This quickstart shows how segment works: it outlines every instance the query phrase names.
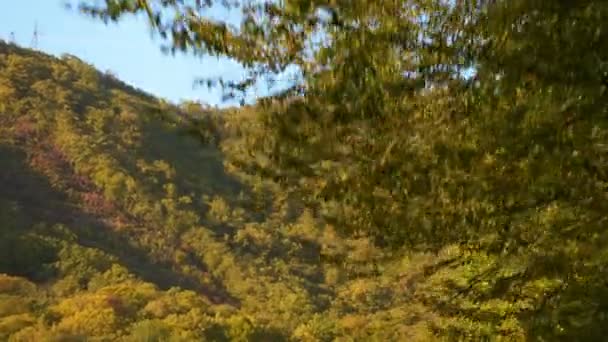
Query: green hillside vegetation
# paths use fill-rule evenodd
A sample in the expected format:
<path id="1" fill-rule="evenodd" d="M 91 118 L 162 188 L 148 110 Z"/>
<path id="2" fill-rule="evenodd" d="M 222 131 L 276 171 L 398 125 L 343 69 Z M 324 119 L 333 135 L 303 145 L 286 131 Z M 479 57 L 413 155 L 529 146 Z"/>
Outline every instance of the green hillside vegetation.
<path id="1" fill-rule="evenodd" d="M 0 42 L 0 341 L 603 341 L 608 334 L 608 236 L 605 228 L 608 221 L 608 116 L 608 5 L 599 1 L 449 1 L 429 0 L 361 2 L 291 0 L 254 9 L 239 32 L 196 15 L 187 1 L 116 1 L 82 9 L 107 21 L 139 13 L 149 14 L 153 27 L 165 35 L 176 51 L 226 55 L 254 69 L 253 78 L 298 64 L 303 71 L 303 87 L 249 106 L 220 110 L 194 103 L 172 104 L 135 89 L 71 56 L 58 58 Z M 154 11 L 161 6 L 174 6 L 180 16 L 173 23 Z M 323 29 L 327 44 L 311 52 L 305 44 Z M 461 70 L 474 66 L 474 78 L 462 77 Z M 331 20 L 314 17 L 321 8 Z M 247 89 L 250 79 L 232 88 Z"/>
<path id="2" fill-rule="evenodd" d="M 246 305 L 265 313 L 266 309 L 248 305 L 232 294 L 260 291 L 259 296 L 285 297 L 289 285 L 264 278 L 277 276 L 269 265 L 268 274 L 259 274 L 260 263 L 273 264 L 262 256 L 256 262 L 246 263 L 248 233 L 264 235 L 265 226 L 271 224 L 248 216 L 246 190 L 235 178 L 224 173 L 220 153 L 214 144 L 201 142 L 180 133 L 178 125 L 165 124 L 162 119 L 179 115 L 181 109 L 164 104 L 99 72 L 71 55 L 58 59 L 5 44 L 1 46 L 2 112 L 2 264 L 7 300 L 3 302 L 2 335 L 33 341 L 49 333 L 102 337 L 112 340 L 119 336 L 160 332 L 189 340 L 199 338 L 207 333 L 230 336 L 231 323 L 244 336 L 256 333 L 258 325 L 272 334 L 272 319 L 264 323 L 250 322 L 248 314 L 234 314 Z M 286 240 L 278 245 L 296 254 L 299 249 Z M 301 285 L 294 285 L 298 290 L 294 300 L 308 292 Z M 165 319 L 186 325 L 169 329 Z M 28 297 L 18 297 L 20 287 Z M 248 279 L 254 270 L 258 280 Z M 146 310 L 159 311 L 150 315 Z"/>
<path id="3" fill-rule="evenodd" d="M 95 70 L 71 55 L 59 59 L 12 45 L 1 44 L 0 66 L 2 117 L 1 173 L 2 231 L 0 291 L 2 291 L 0 328 L 1 338 L 13 341 L 116 339 L 142 341 L 191 340 L 312 340 L 371 334 L 381 339 L 414 333 L 408 323 L 399 332 L 382 327 L 405 317 L 392 311 L 400 307 L 396 275 L 380 279 L 375 261 L 384 257 L 366 237 L 346 239 L 296 201 L 283 195 L 278 185 L 247 172 L 242 160 L 256 160 L 242 149 L 255 124 L 241 124 L 244 117 L 256 118 L 248 110 L 217 113 L 190 102 L 178 107 L 153 98 Z M 192 136 L 193 121 L 207 129 Z M 370 324 L 381 324 L 368 331 L 362 323 L 370 319 Z M 406 315 L 417 315 L 422 307 Z"/>

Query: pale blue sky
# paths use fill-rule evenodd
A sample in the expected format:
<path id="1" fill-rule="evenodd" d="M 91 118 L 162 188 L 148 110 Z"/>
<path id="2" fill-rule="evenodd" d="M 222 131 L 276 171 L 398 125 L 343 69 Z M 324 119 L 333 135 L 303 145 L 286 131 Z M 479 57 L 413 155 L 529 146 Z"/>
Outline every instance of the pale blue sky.
<path id="1" fill-rule="evenodd" d="M 180 55 L 172 56 L 163 54 L 160 50 L 161 39 L 153 39 L 144 20 L 129 18 L 118 24 L 105 25 L 100 21 L 96 21 L 83 16 L 74 10 L 66 10 L 64 6 L 65 0 L 0 0 L 2 4 L 0 12 L 0 38 L 8 40 L 12 31 L 18 44 L 29 48 L 31 42 L 36 21 L 40 32 L 38 49 L 55 55 L 67 53 L 77 56 L 103 71 L 110 70 L 125 82 L 151 93 L 174 102 L 184 99 L 199 100 L 214 105 L 222 105 L 220 89 L 209 90 L 205 87 L 192 88 L 195 77 L 207 77 L 226 76 L 232 79 L 241 77 L 244 73 L 236 63 L 211 57 L 200 59 L 193 57 Z M 212 14 L 226 18 L 228 14 L 221 9 Z M 262 89 L 250 93 L 261 95 Z"/>

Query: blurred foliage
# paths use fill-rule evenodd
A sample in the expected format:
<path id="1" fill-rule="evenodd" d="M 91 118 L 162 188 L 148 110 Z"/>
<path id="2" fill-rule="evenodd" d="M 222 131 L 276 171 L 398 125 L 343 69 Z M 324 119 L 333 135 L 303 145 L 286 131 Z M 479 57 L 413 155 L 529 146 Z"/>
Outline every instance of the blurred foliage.
<path id="1" fill-rule="evenodd" d="M 251 77 L 226 89 L 228 93 L 246 89 L 256 78 L 298 67 L 302 81 L 283 94 L 261 100 L 256 105 L 220 110 L 195 103 L 170 104 L 131 87 L 72 56 L 56 58 L 0 42 L 0 234 L 0 339 L 25 340 L 230 341 L 390 341 L 477 340 L 602 341 L 608 332 L 605 323 L 608 304 L 606 214 L 608 105 L 607 5 L 599 1 L 309 1 L 257 2 L 234 10 L 243 13 L 240 29 L 203 17 L 211 2 L 118 0 L 82 6 L 84 12 L 109 21 L 141 12 L 176 51 L 229 56 L 249 67 Z"/>

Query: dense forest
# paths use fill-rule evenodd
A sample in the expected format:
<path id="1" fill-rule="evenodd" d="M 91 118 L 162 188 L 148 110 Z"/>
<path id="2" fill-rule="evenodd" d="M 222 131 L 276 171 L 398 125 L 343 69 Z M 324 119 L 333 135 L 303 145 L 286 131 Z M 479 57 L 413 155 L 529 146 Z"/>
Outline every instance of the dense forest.
<path id="1" fill-rule="evenodd" d="M 229 56 L 251 71 L 242 82 L 206 80 L 209 86 L 223 86 L 227 97 L 238 97 L 261 78 L 275 76 L 296 65 L 302 76 L 293 87 L 251 105 L 218 110 L 196 102 L 170 103 L 134 88 L 72 56 L 55 57 L 0 41 L 0 340 L 23 341 L 603 341 L 608 334 L 608 146 L 608 3 L 601 1 L 444 1 L 440 0 L 378 1 L 261 1 L 233 9 L 244 15 L 239 28 L 203 16 L 213 1 L 110 1 L 81 4 L 81 12 L 106 22 L 142 13 L 164 40 L 168 52 Z"/>

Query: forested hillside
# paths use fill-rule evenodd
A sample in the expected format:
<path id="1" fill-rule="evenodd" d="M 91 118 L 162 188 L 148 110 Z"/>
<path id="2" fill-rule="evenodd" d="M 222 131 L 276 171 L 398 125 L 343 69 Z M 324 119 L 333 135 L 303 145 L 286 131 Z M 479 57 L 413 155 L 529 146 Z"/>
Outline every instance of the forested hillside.
<path id="1" fill-rule="evenodd" d="M 226 55 L 252 68 L 252 78 L 226 89 L 230 92 L 246 89 L 254 79 L 299 65 L 303 82 L 284 94 L 245 107 L 217 110 L 194 103 L 171 104 L 141 92 L 71 56 L 57 58 L 0 42 L 0 339 L 12 341 L 203 341 L 603 341 L 608 334 L 608 233 L 608 115 L 608 5 L 601 1 L 322 1 L 288 0 L 248 8 L 240 31 L 202 17 L 207 2 L 115 0 L 82 7 L 83 12 L 104 20 L 119 20 L 121 16 L 143 13 L 177 51 Z M 320 31 L 326 36 L 318 47 L 309 45 Z M 163 18 L 163 5 L 177 16 Z"/>
<path id="2" fill-rule="evenodd" d="M 189 341 L 203 339 L 217 340 L 282 339 L 330 303 L 330 289 L 322 282 L 324 269 L 318 262 L 319 245 L 307 235 L 321 232 L 313 219 L 304 213 L 300 221 L 286 222 L 269 199 L 253 196 L 250 188 L 224 170 L 221 153 L 216 146 L 219 126 L 204 139 L 194 139 L 176 122 L 197 119 L 211 124 L 213 114 L 194 104 L 184 105 L 191 115 L 131 88 L 70 55 L 58 59 L 11 45 L 1 44 L 0 59 L 2 144 L 0 149 L 2 189 L 0 193 L 2 219 L 1 262 L 0 339 L 40 341 L 46 338 L 71 341 L 96 336 L 106 340 L 164 340 L 162 336 Z"/>
<path id="3" fill-rule="evenodd" d="M 399 272 L 414 266 L 398 258 L 379 266 L 385 256 L 366 237 L 341 238 L 334 228 L 316 217 L 299 202 L 287 197 L 277 185 L 251 172 L 247 165 L 264 159 L 263 155 L 250 155 L 247 140 L 253 141 L 258 133 L 254 108 L 217 113 L 190 102 L 177 107 L 153 98 L 99 72 L 71 55 L 59 59 L 4 43 L 0 45 L 1 114 L 1 221 L 0 338 L 13 341 L 74 340 L 97 338 L 104 340 L 162 341 L 167 340 L 330 340 L 338 336 L 374 336 L 381 340 L 410 336 L 428 336 L 427 319 L 417 315 L 430 313 L 424 306 L 406 307 Z M 379 278 L 379 268 L 395 269 Z"/>

